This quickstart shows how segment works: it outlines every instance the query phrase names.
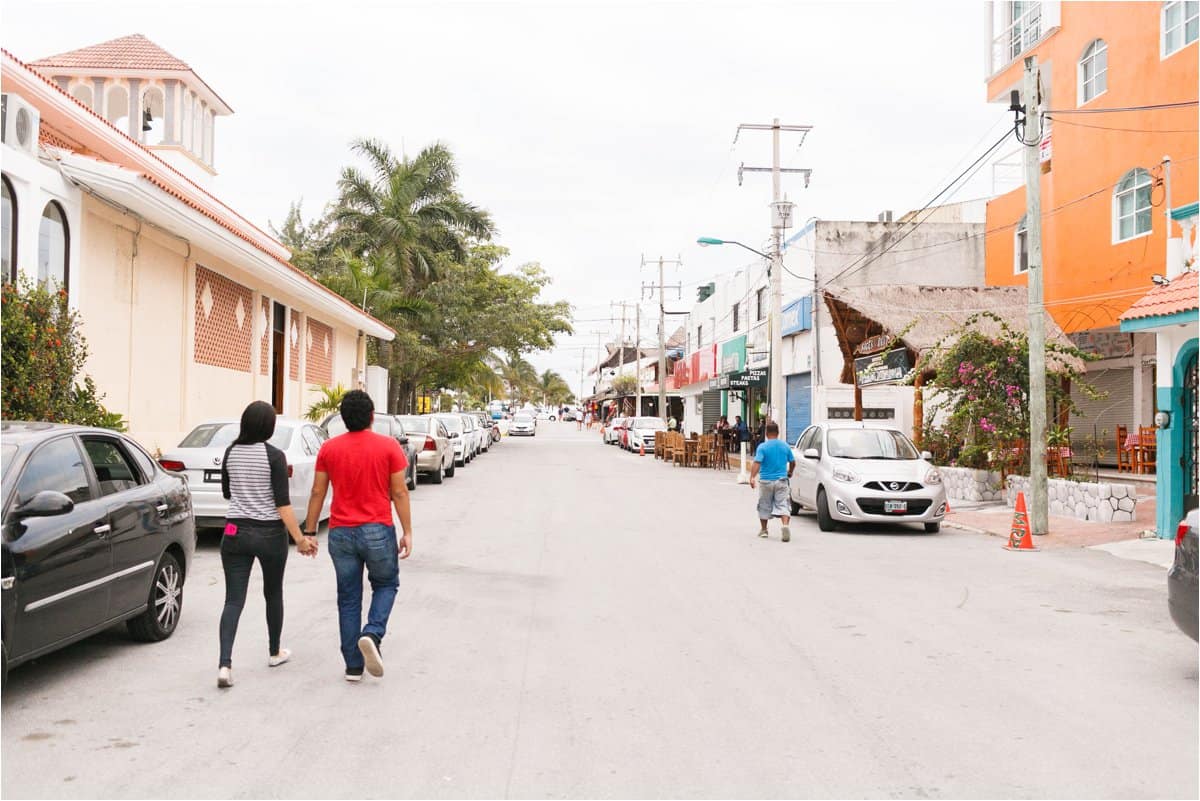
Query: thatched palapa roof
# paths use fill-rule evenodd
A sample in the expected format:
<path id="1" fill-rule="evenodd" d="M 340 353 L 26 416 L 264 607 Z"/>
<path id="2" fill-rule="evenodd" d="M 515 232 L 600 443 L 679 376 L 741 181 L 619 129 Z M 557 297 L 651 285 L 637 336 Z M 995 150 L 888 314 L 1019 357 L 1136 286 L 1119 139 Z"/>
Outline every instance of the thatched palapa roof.
<path id="1" fill-rule="evenodd" d="M 878 335 L 900 336 L 900 345 L 908 349 L 911 363 L 915 365 L 920 358 L 937 347 L 952 344 L 945 339 L 974 316 L 986 312 L 996 316 L 1011 328 L 1018 331 L 1028 330 L 1028 295 L 1025 287 L 954 287 L 897 285 L 825 289 L 824 297 L 837 333 L 844 360 L 842 383 L 853 383 L 853 366 L 857 348 L 868 338 Z M 1085 367 L 1080 359 L 1047 352 L 1047 368 L 1054 371 L 1065 369 L 1081 370 Z M 1044 316 L 1047 343 L 1068 347 L 1073 345 L 1047 312 Z M 1000 332 L 1000 322 L 984 315 L 975 320 L 974 328 L 984 335 L 997 336 Z"/>

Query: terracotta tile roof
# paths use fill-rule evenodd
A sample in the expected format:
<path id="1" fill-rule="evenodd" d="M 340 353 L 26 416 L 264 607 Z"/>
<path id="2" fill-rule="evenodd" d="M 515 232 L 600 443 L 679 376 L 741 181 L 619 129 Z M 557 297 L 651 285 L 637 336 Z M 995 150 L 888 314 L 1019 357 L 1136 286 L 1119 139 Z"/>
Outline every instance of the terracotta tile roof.
<path id="1" fill-rule="evenodd" d="M 73 139 L 44 122 L 41 122 L 39 126 L 39 145 L 50 146 L 81 153 L 85 151 L 85 148 Z"/>
<path id="2" fill-rule="evenodd" d="M 120 69 L 142 69 L 191 71 L 189 66 L 141 34 L 134 34 L 29 62 L 31 66 L 42 67 Z"/>
<path id="3" fill-rule="evenodd" d="M 1198 274 L 1194 269 L 1176 277 L 1167 285 L 1155 287 L 1135 303 L 1121 316 L 1120 320 L 1129 320 L 1170 315 L 1200 309 L 1200 285 L 1197 278 Z"/>

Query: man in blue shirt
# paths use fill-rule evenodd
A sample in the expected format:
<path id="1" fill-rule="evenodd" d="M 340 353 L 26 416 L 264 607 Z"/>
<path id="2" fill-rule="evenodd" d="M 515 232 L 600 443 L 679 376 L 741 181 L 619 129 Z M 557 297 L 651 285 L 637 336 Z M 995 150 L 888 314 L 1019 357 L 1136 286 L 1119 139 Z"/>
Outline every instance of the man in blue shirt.
<path id="1" fill-rule="evenodd" d="M 773 516 L 780 517 L 782 522 L 781 534 L 783 542 L 790 542 L 790 494 L 788 481 L 795 468 L 795 459 L 790 447 L 779 439 L 779 426 L 774 422 L 769 422 L 765 428 L 765 441 L 757 449 L 751 469 L 750 486 L 759 490 L 757 507 L 760 524 L 759 538 L 768 537 L 768 521 Z"/>

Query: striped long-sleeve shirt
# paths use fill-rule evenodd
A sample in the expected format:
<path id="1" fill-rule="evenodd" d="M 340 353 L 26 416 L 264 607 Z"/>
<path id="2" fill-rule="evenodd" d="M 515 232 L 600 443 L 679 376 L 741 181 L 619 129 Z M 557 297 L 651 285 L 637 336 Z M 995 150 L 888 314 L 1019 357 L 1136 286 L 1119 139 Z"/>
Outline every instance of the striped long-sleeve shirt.
<path id="1" fill-rule="evenodd" d="M 223 496 L 230 501 L 226 517 L 231 520 L 243 519 L 259 521 L 280 521 L 278 507 L 290 505 L 286 457 L 282 451 L 267 443 L 262 442 L 246 445 L 233 444 L 226 450 L 221 472 Z"/>

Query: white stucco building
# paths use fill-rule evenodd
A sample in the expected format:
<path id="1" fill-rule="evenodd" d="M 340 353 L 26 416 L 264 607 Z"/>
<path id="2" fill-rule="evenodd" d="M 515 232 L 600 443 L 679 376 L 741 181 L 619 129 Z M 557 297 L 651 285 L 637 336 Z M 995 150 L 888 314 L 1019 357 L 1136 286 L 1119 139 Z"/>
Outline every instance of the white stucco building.
<path id="1" fill-rule="evenodd" d="M 3 280 L 53 281 L 68 291 L 70 305 L 80 313 L 90 353 L 86 368 L 105 396 L 104 405 L 126 416 L 132 434 L 150 449 L 171 447 L 196 423 L 212 417 L 237 416 L 249 401 L 262 398 L 287 415 L 300 416 L 319 385 L 365 386 L 367 336 L 391 340 L 395 331 L 330 291 L 288 262 L 289 250 L 209 192 L 204 184 L 214 173 L 215 120 L 232 111 L 186 64 L 140 36 L 131 36 L 27 64 L 4 50 L 0 66 L 5 104 L 2 172 L 4 201 Z"/>

